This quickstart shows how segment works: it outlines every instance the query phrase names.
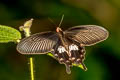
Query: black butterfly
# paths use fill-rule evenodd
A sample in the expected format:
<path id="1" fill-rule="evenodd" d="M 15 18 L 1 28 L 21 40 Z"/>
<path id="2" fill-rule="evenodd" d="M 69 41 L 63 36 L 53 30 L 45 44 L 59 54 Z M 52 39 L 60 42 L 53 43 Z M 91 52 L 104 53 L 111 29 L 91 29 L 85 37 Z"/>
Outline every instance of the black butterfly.
<path id="1" fill-rule="evenodd" d="M 27 37 L 21 40 L 19 44 L 17 46 L 17 50 L 22 54 L 29 54 L 27 55 L 34 54 L 46 54 L 50 52 L 54 55 L 54 56 L 61 64 L 65 64 L 67 73 L 71 73 L 70 68 L 73 64 L 77 64 L 77 65 L 81 64 L 85 70 L 87 69 L 84 64 L 85 54 L 85 47 L 83 46 L 90 46 L 102 41 L 106 39 L 107 39 L 108 35 L 109 34 L 107 30 L 102 27 L 95 25 L 84 25 L 80 26 L 76 26 L 68 29 L 69 30 L 64 31 L 59 27 L 57 27 L 56 32 L 49 31 L 47 32 L 42 32 L 34 34 L 29 37 Z"/>

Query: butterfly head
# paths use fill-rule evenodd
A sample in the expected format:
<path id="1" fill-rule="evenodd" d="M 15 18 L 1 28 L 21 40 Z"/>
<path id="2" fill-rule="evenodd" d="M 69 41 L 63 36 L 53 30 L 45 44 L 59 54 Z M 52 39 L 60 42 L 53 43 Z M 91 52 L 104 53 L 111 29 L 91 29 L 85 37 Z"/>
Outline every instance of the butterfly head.
<path id="1" fill-rule="evenodd" d="M 64 16 L 64 14 L 63 14 L 60 22 L 57 28 L 56 27 L 56 32 L 61 33 L 59 32 L 63 32 L 61 28 L 60 27 L 62 23 Z"/>
<path id="2" fill-rule="evenodd" d="M 56 32 L 57 32 L 59 36 L 64 36 L 64 34 L 61 28 L 59 27 L 56 28 Z"/>
<path id="3" fill-rule="evenodd" d="M 62 30 L 60 27 L 57 27 L 56 29 L 56 33 L 57 31 L 58 33 L 63 31 Z"/>

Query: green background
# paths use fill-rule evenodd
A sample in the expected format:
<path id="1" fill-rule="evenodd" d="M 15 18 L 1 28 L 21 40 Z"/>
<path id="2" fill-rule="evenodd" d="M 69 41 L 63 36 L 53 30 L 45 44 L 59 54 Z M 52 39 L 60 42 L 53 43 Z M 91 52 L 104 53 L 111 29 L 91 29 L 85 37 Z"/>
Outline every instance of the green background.
<path id="1" fill-rule="evenodd" d="M 57 61 L 50 57 L 46 55 L 38 55 L 34 56 L 35 76 L 35 80 L 114 80 L 119 79 L 120 67 L 120 0 L 0 0 L 0 24 L 3 25 L 12 26 L 12 27 L 17 29 L 27 20 L 34 18 L 33 24 L 31 30 L 32 34 L 43 31 L 55 30 L 59 23 L 62 15 L 63 14 L 65 15 L 61 28 L 64 30 L 70 27 L 76 26 L 79 25 L 87 25 L 91 24 L 98 25 L 102 26 L 108 30 L 110 34 L 108 39 L 105 41 L 101 43 L 94 45 L 95 46 L 86 47 L 86 58 L 85 63 L 88 69 L 86 72 L 81 69 L 77 67 L 73 67 L 71 68 L 72 72 L 70 75 L 66 74 L 65 70 L 65 66 L 58 63 Z M 4 43 L 0 44 L 0 80 L 30 80 L 30 72 L 28 60 L 28 57 L 21 54 L 17 52 L 15 43 L 7 43 L 3 44 Z M 53 21 L 52 23 L 50 20 L 51 18 Z"/>

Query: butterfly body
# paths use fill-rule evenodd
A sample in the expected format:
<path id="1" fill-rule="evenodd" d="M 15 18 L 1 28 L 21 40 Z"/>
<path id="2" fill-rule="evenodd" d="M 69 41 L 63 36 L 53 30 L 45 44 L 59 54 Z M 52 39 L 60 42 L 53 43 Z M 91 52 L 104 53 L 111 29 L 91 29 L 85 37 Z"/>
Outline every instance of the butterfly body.
<path id="1" fill-rule="evenodd" d="M 38 33 L 34 34 L 29 37 L 22 39 L 18 45 L 17 46 L 17 50 L 22 54 L 40 54 L 48 54 L 46 53 L 51 52 L 54 56 L 61 64 L 65 64 L 67 73 L 70 73 L 70 68 L 73 64 L 77 64 L 77 65 L 81 64 L 83 66 L 84 70 L 88 70 L 87 69 L 84 64 L 85 54 L 85 46 L 89 46 L 95 44 L 104 40 L 107 39 L 108 35 L 108 31 L 105 29 L 99 26 L 93 25 L 84 25 L 82 26 L 78 26 L 67 29 L 69 30 L 63 31 L 62 30 L 62 29 L 58 27 L 56 28 L 56 32 L 52 32 L 52 31 Z"/>

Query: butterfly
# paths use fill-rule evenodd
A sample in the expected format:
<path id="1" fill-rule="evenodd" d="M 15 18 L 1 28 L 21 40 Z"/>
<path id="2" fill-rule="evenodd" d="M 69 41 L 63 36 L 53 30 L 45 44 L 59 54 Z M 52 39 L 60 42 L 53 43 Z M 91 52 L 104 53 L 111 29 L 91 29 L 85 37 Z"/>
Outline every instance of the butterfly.
<path id="1" fill-rule="evenodd" d="M 75 64 L 79 65 L 81 64 L 83 66 L 84 70 L 88 70 L 87 69 L 84 63 L 85 57 L 85 46 L 90 46 L 105 40 L 107 39 L 109 34 L 107 30 L 104 28 L 100 26 L 94 25 L 80 25 L 82 26 L 78 26 L 72 27 L 64 31 L 59 27 L 57 27 L 55 32 L 51 31 L 37 33 L 25 38 L 24 38 L 18 43 L 17 48 L 18 52 L 22 53 L 20 54 L 30 55 L 39 54 L 43 54 L 52 53 L 52 54 L 56 60 L 57 59 L 61 64 L 65 64 L 66 68 L 66 71 L 69 75 L 71 72 L 70 67 L 72 67 L 74 63 Z"/>

